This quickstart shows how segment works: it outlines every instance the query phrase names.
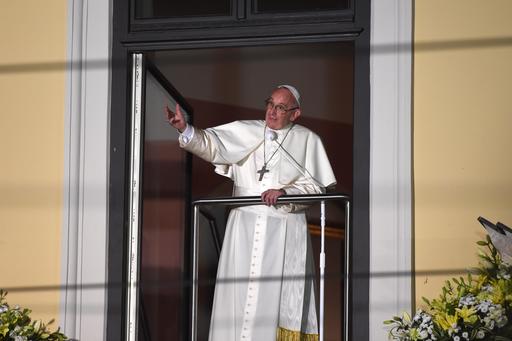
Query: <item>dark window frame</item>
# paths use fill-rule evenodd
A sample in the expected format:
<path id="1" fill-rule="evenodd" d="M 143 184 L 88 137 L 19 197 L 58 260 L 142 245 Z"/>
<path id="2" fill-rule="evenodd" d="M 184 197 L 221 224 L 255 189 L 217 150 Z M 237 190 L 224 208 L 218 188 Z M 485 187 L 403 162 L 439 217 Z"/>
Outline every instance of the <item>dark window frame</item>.
<path id="1" fill-rule="evenodd" d="M 144 18 L 136 17 L 135 8 L 137 0 L 130 0 L 128 5 L 129 17 L 129 32 L 137 32 L 167 30 L 175 30 L 192 29 L 228 27 L 232 29 L 234 28 L 251 27 L 265 25 L 272 25 L 272 26 L 289 24 L 300 25 L 304 25 L 321 22 L 342 23 L 354 23 L 355 17 L 354 0 L 349 0 L 349 5 L 347 9 L 329 10 L 297 11 L 287 11 L 271 13 L 267 12 L 258 13 L 256 9 L 257 4 L 257 0 L 231 0 L 231 14 L 221 15 L 187 16 L 182 18 L 176 17 Z"/>
<path id="2" fill-rule="evenodd" d="M 352 0 L 353 18 L 349 20 L 342 20 L 335 14 L 330 18 L 320 15 L 304 22 L 303 17 L 295 16 L 288 22 L 276 21 L 276 16 L 271 17 L 268 22 L 245 26 L 227 27 L 207 21 L 204 27 L 185 27 L 181 29 L 172 29 L 164 22 L 145 23 L 142 27 L 130 22 L 131 14 L 129 1 L 113 0 L 111 104 L 110 142 L 108 256 L 107 340 L 125 340 L 125 316 L 126 268 L 129 184 L 129 129 L 130 123 L 129 112 L 131 96 L 130 83 L 130 54 L 137 52 L 148 52 L 163 49 L 180 49 L 231 46 L 235 47 L 293 43 L 353 41 L 355 50 L 354 61 L 353 180 L 352 212 L 351 255 L 350 316 L 350 340 L 369 340 L 369 180 L 370 158 L 370 64 L 370 0 Z M 187 339 L 188 326 L 184 326 L 183 334 L 180 339 Z"/>

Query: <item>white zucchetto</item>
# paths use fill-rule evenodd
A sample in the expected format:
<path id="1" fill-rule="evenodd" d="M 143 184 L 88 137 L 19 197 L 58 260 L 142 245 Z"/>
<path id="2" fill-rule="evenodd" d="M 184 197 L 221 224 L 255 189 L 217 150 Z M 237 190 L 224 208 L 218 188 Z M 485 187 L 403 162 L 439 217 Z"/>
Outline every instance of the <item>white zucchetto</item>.
<path id="1" fill-rule="evenodd" d="M 276 87 L 279 88 L 285 88 L 291 92 L 294 97 L 296 101 L 298 106 L 300 107 L 300 97 L 301 97 L 297 89 L 294 87 L 290 85 L 282 84 L 284 85 L 280 85 Z"/>

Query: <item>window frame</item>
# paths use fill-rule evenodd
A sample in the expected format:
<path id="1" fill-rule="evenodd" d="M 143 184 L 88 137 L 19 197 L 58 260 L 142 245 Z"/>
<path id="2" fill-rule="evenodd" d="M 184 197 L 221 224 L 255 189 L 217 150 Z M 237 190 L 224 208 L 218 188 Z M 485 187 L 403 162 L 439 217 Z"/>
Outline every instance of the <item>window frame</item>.
<path id="1" fill-rule="evenodd" d="M 256 8 L 257 0 L 231 0 L 231 13 L 228 15 L 221 15 L 189 16 L 181 18 L 176 17 L 146 18 L 140 18 L 136 17 L 135 12 L 136 0 L 130 0 L 129 5 L 129 32 L 133 33 L 138 32 L 169 30 L 182 30 L 207 28 L 211 29 L 220 28 L 235 28 L 239 29 L 265 25 L 276 26 L 290 25 L 297 26 L 301 26 L 320 23 L 339 23 L 353 24 L 356 20 L 354 5 L 355 0 L 349 0 L 349 5 L 346 9 L 332 10 L 299 11 L 279 12 L 272 13 L 268 12 L 257 13 Z"/>
<path id="2" fill-rule="evenodd" d="M 370 0 L 353 1 L 354 13 L 352 21 L 331 21 L 321 16 L 313 16 L 307 23 L 296 17 L 288 24 L 277 23 L 242 26 L 236 28 L 223 26 L 176 29 L 167 27 L 165 22 L 157 22 L 153 26 L 143 25 L 144 31 L 130 22 L 130 4 L 121 0 L 113 0 L 112 74 L 111 83 L 110 163 L 108 249 L 108 300 L 106 340 L 124 340 L 125 302 L 124 289 L 127 282 L 124 273 L 126 261 L 126 228 L 129 215 L 127 207 L 129 188 L 128 180 L 129 131 L 130 75 L 128 70 L 131 52 L 149 52 L 162 49 L 185 49 L 230 46 L 256 46 L 261 45 L 318 42 L 353 41 L 355 50 L 354 61 L 354 135 L 353 139 L 354 157 L 352 211 L 352 238 L 350 242 L 352 274 L 370 274 L 369 178 L 370 162 L 370 66 L 369 62 L 370 40 Z M 369 276 L 352 276 L 351 281 L 349 329 L 349 339 L 369 340 Z M 188 326 L 183 325 L 184 331 L 189 330 Z"/>

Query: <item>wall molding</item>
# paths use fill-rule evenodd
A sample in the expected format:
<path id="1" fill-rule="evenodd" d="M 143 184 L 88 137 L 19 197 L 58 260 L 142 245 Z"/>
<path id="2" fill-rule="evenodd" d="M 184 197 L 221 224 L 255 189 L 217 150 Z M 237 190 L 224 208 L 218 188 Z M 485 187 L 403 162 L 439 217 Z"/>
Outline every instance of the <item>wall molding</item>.
<path id="1" fill-rule="evenodd" d="M 412 272 L 412 126 L 412 65 L 413 3 L 407 0 L 381 0 L 372 2 L 371 15 L 371 44 L 370 67 L 371 98 L 370 193 L 370 340 L 385 340 L 387 332 L 381 322 L 403 311 L 411 311 L 413 305 L 412 298 L 413 289 Z"/>
<path id="2" fill-rule="evenodd" d="M 82 340 L 104 340 L 106 325 L 107 238 L 108 204 L 108 165 L 110 90 L 110 82 L 111 6 L 110 1 L 94 0 L 67 0 L 67 45 L 64 144 L 64 181 L 61 256 L 61 305 L 60 324 L 64 333 L 70 337 Z"/>

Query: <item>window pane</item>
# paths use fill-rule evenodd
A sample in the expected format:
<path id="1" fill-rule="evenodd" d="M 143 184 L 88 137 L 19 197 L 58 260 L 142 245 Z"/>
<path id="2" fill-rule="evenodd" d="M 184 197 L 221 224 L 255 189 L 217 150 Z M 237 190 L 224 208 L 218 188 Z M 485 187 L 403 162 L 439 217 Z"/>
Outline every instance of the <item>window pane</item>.
<path id="1" fill-rule="evenodd" d="M 274 12 L 308 11 L 327 10 L 338 10 L 347 9 L 349 6 L 349 0 L 255 0 L 255 8 L 257 13 Z"/>
<path id="2" fill-rule="evenodd" d="M 189 0 L 185 1 L 167 0 L 135 0 L 135 14 L 136 18 L 167 18 L 182 17 L 205 16 L 227 16 L 231 14 L 231 0 Z"/>
<path id="3" fill-rule="evenodd" d="M 189 189 L 187 183 L 187 161 L 186 152 L 179 147 L 177 132 L 164 121 L 163 106 L 175 107 L 175 102 L 165 89 L 151 73 L 146 72 L 146 92 L 144 134 L 144 145 L 142 203 L 142 217 L 140 257 L 139 341 L 164 340 L 179 340 L 178 334 L 182 333 L 185 318 L 183 307 L 189 305 L 185 293 L 188 288 L 182 283 L 185 279 L 188 249 L 186 212 L 189 208 L 186 200 Z"/>

